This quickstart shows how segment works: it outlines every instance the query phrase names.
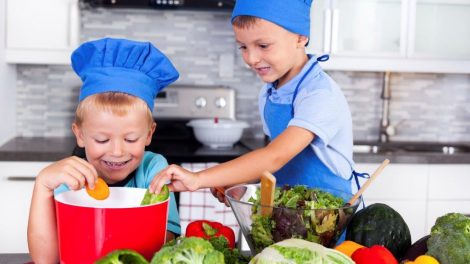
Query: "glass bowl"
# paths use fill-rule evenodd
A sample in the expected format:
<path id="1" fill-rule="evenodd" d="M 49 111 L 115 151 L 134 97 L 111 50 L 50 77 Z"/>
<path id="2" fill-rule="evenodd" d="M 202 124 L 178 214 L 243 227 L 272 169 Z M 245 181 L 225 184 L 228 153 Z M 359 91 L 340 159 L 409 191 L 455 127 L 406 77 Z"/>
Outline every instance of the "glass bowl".
<path id="1" fill-rule="evenodd" d="M 226 190 L 225 194 L 240 226 L 242 232 L 247 241 L 252 255 L 259 253 L 262 249 L 272 244 L 288 238 L 300 238 L 319 243 L 327 247 L 334 247 L 343 232 L 346 228 L 362 199 L 357 199 L 353 205 L 349 205 L 338 208 L 320 209 L 307 209 L 297 208 L 273 207 L 257 205 L 250 201 L 250 198 L 256 198 L 260 188 L 260 184 L 247 184 L 245 185 L 237 185 Z M 344 204 L 352 198 L 352 194 L 330 189 L 321 189 L 320 191 L 326 192 L 343 199 Z M 262 207 L 271 209 L 272 213 L 266 217 L 261 215 Z"/>

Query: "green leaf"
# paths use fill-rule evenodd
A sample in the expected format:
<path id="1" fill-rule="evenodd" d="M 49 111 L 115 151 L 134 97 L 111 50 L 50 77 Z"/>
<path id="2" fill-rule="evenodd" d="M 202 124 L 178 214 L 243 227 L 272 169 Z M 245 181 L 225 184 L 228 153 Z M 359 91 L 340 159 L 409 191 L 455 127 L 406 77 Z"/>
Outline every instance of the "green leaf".
<path id="1" fill-rule="evenodd" d="M 164 185 L 161 190 L 159 194 L 150 193 L 148 189 L 147 189 L 145 194 L 141 202 L 141 205 L 148 205 L 158 203 L 167 200 L 169 197 L 169 193 L 170 195 L 169 189 L 167 185 Z"/>

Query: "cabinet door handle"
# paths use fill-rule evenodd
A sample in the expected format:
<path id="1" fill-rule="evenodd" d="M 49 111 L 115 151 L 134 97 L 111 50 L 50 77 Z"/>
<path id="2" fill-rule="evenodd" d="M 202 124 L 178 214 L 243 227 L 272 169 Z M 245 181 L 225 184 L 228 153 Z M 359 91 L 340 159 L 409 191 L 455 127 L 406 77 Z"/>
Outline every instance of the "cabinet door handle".
<path id="1" fill-rule="evenodd" d="M 13 181 L 17 182 L 24 181 L 35 181 L 36 179 L 36 177 L 32 176 L 8 176 L 7 179 L 9 181 Z"/>
<path id="2" fill-rule="evenodd" d="M 334 9 L 332 13 L 332 27 L 331 46 L 331 53 L 335 54 L 338 50 L 338 44 L 339 24 L 339 20 L 340 12 L 338 9 Z"/>
<path id="3" fill-rule="evenodd" d="M 332 28 L 332 12 L 329 8 L 324 11 L 324 27 L 323 31 L 324 35 L 323 44 L 323 51 L 326 53 L 330 53 L 331 51 L 331 40 L 332 36 L 331 32 Z"/>

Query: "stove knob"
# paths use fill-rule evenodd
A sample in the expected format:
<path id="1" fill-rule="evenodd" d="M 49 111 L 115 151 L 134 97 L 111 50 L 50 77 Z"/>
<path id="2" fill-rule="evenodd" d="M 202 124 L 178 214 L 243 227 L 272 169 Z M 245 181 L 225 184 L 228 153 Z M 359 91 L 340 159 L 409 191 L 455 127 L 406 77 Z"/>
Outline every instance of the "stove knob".
<path id="1" fill-rule="evenodd" d="M 203 97 L 200 97 L 196 98 L 195 102 L 195 106 L 198 108 L 202 108 L 206 106 L 207 102 L 207 100 Z"/>
<path id="2" fill-rule="evenodd" d="M 226 99 L 222 97 L 218 97 L 217 99 L 216 97 L 215 104 L 217 108 L 224 108 L 227 104 L 226 100 L 224 100 Z"/>

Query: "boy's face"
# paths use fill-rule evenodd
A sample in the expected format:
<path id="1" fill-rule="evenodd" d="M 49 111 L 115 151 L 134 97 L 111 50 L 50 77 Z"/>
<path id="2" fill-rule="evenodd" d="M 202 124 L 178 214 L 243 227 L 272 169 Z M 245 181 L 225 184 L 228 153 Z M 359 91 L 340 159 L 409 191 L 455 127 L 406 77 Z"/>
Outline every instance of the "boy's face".
<path id="1" fill-rule="evenodd" d="M 80 127 L 73 123 L 72 129 L 77 139 L 77 145 L 85 148 L 87 160 L 97 169 L 98 175 L 104 178 L 107 183 L 112 184 L 120 181 L 124 179 L 139 166 L 143 157 L 145 146 L 149 145 L 156 126 L 155 122 L 150 127 L 145 111 L 141 109 L 130 109 L 127 114 L 121 116 L 105 111 L 87 111 L 84 116 L 82 125 Z"/>
<path id="2" fill-rule="evenodd" d="M 307 59 L 305 53 L 305 44 L 309 41 L 307 37 L 292 33 L 277 25 L 268 21 L 261 19 L 257 19 L 254 25 L 242 28 L 234 26 L 235 36 L 244 60 L 260 77 L 264 82 L 271 83 L 279 79 L 279 87 L 291 79 L 301 70 Z"/>

